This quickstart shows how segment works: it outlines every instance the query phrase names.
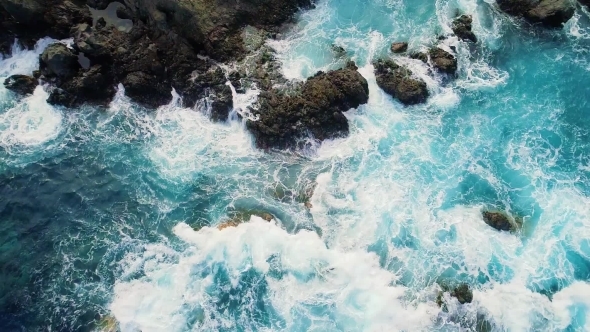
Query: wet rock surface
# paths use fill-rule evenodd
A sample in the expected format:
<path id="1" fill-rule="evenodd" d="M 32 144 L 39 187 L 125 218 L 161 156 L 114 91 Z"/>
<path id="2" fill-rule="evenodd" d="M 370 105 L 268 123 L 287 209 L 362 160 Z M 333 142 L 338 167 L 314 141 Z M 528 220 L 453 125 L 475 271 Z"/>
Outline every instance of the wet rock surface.
<path id="1" fill-rule="evenodd" d="M 4 81 L 4 86 L 8 89 L 13 91 L 19 94 L 25 95 L 32 94 L 38 84 L 38 80 L 33 77 L 25 75 L 13 75 L 9 77 Z"/>
<path id="2" fill-rule="evenodd" d="M 500 9 L 509 14 L 515 16 L 519 16 L 524 18 L 531 23 L 538 23 L 548 27 L 560 27 L 572 17 L 575 10 L 574 2 L 570 0 L 498 0 L 497 2 Z"/>
<path id="3" fill-rule="evenodd" d="M 369 91 L 367 81 L 359 74 L 355 65 L 349 62 L 345 68 L 328 72 L 319 72 L 304 83 L 296 91 L 289 93 L 276 89 L 261 93 L 259 97 L 259 107 L 250 111 L 257 116 L 259 120 L 247 120 L 247 128 L 253 133 L 257 146 L 264 149 L 297 147 L 299 139 L 306 137 L 310 134 L 316 139 L 321 141 L 327 139 L 346 136 L 349 129 L 347 119 L 342 113 L 367 102 Z"/>
<path id="4" fill-rule="evenodd" d="M 472 32 L 472 17 L 468 15 L 462 15 L 454 20 L 452 26 L 453 31 L 457 37 L 461 39 L 466 41 L 470 41 L 476 43 L 477 39 L 476 35 Z"/>
<path id="5" fill-rule="evenodd" d="M 457 70 L 457 60 L 455 56 L 439 47 L 435 47 L 430 49 L 428 53 L 431 62 L 433 67 L 439 71 L 443 73 L 450 74 L 455 74 Z"/>
<path id="6" fill-rule="evenodd" d="M 509 215 L 501 211 L 494 211 L 488 210 L 490 211 L 483 211 L 482 214 L 484 222 L 493 228 L 500 231 L 516 231 L 520 228 L 520 224 L 517 220 L 513 220 Z"/>
<path id="7" fill-rule="evenodd" d="M 471 290 L 467 284 L 463 283 L 451 291 L 450 295 L 458 300 L 460 304 L 471 303 L 473 299 L 473 294 Z"/>
<path id="8" fill-rule="evenodd" d="M 408 47 L 408 43 L 406 42 L 395 42 L 391 45 L 390 49 L 392 53 L 402 53 L 407 51 Z"/>
<path id="9" fill-rule="evenodd" d="M 60 39 L 70 37 L 74 38 L 73 48 L 67 52 L 60 46 L 51 46 L 53 53 L 45 52 L 41 59 L 42 73 L 41 79 L 53 85 L 50 102 L 72 107 L 85 103 L 106 104 L 114 97 L 116 84 L 122 83 L 128 96 L 134 101 L 151 109 L 170 102 L 172 87 L 181 95 L 185 106 L 194 106 L 197 100 L 208 99 L 202 108 L 210 114 L 214 120 L 224 121 L 233 107 L 231 90 L 226 84 L 227 80 L 225 72 L 217 65 L 217 61 L 239 60 L 249 52 L 243 31 L 248 24 L 264 31 L 276 31 L 279 25 L 289 21 L 299 9 L 313 7 L 312 0 L 247 0 L 238 2 L 195 0 L 122 0 L 116 9 L 115 17 L 93 19 L 89 7 L 101 10 L 109 7 L 112 1 L 92 0 L 85 1 L 49 0 L 0 0 L 0 16 L 3 28 L 0 32 L 0 51 L 7 53 L 16 36 L 28 47 L 39 37 L 48 36 Z M 112 22 L 118 19 L 132 20 L 132 28 L 118 29 Z M 272 80 L 259 71 L 259 75 L 255 75 L 264 86 L 271 86 Z M 78 56 L 86 62 L 85 69 L 77 62 Z"/>
<path id="10" fill-rule="evenodd" d="M 392 60 L 379 60 L 374 63 L 376 79 L 378 86 L 386 92 L 406 105 L 411 105 L 425 102 L 429 95 L 429 93 L 425 82 L 413 75 L 413 73 L 408 69 L 399 65 Z"/>

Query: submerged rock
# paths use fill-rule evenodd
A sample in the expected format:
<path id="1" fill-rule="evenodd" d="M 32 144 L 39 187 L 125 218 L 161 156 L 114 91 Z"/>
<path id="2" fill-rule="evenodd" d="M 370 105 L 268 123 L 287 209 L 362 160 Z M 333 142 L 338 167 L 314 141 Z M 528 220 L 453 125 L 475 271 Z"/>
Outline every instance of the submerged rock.
<path id="1" fill-rule="evenodd" d="M 25 95 L 32 94 L 38 84 L 38 80 L 32 77 L 25 75 L 13 75 L 4 80 L 4 84 L 6 88 L 15 92 L 21 94 Z"/>
<path id="2" fill-rule="evenodd" d="M 484 222 L 490 226 L 500 231 L 516 231 L 520 228 L 520 224 L 505 213 L 500 211 L 483 211 L 482 214 Z"/>
<path id="3" fill-rule="evenodd" d="M 457 61 L 456 57 L 441 48 L 436 47 L 431 49 L 430 49 L 428 54 L 433 67 L 441 72 L 448 74 L 454 74 L 457 69 Z"/>
<path id="4" fill-rule="evenodd" d="M 468 284 L 462 283 L 456 287 L 451 290 L 450 287 L 441 284 L 442 291 L 439 292 L 436 301 L 439 307 L 443 307 L 444 302 L 443 297 L 443 293 L 449 292 L 450 296 L 456 298 L 460 304 L 471 303 L 473 299 L 473 294 Z"/>
<path id="5" fill-rule="evenodd" d="M 397 64 L 391 60 L 379 60 L 374 63 L 375 69 L 376 81 L 379 87 L 392 96 L 401 102 L 406 105 L 411 105 L 425 102 L 429 95 L 429 94 L 426 84 L 423 80 L 416 78 L 410 70 Z"/>
<path id="6" fill-rule="evenodd" d="M 472 17 L 469 15 L 462 15 L 454 20 L 452 25 L 452 29 L 456 36 L 463 40 L 470 41 L 477 43 L 477 39 L 476 35 L 472 32 Z"/>
<path id="7" fill-rule="evenodd" d="M 524 17 L 528 21 L 532 23 L 538 23 L 550 27 L 560 27 L 573 16 L 575 9 L 574 2 L 571 0 L 498 0 L 497 2 L 500 9 L 511 15 Z"/>
<path id="8" fill-rule="evenodd" d="M 310 134 L 316 139 L 321 141 L 326 139 L 340 137 L 347 135 L 349 129 L 347 119 L 342 113 L 367 102 L 369 91 L 367 82 L 358 72 L 354 63 L 350 62 L 345 68 L 328 72 L 319 72 L 308 80 L 295 92 L 288 94 L 277 89 L 261 93 L 259 97 L 259 107 L 250 111 L 258 117 L 258 120 L 247 120 L 247 128 L 254 134 L 256 145 L 260 148 L 289 148 L 297 146 L 299 139 L 303 139 Z"/>
<path id="9" fill-rule="evenodd" d="M 390 49 L 392 53 L 402 53 L 407 51 L 408 47 L 408 43 L 406 42 L 395 42 L 391 45 Z"/>
<path id="10" fill-rule="evenodd" d="M 462 283 L 457 287 L 450 293 L 451 296 L 457 298 L 460 304 L 471 303 L 473 298 L 473 294 L 471 290 L 467 284 L 466 283 Z"/>
<path id="11" fill-rule="evenodd" d="M 332 52 L 336 58 L 342 58 L 346 57 L 347 53 L 345 49 L 343 47 L 336 45 L 333 44 L 331 47 Z"/>
<path id="12" fill-rule="evenodd" d="M 263 210 L 251 209 L 245 209 L 241 210 L 231 211 L 229 214 L 230 218 L 216 227 L 220 230 L 231 227 L 236 227 L 245 222 L 248 222 L 252 216 L 257 216 L 268 222 L 272 222 L 271 221 L 276 218 L 270 213 Z"/>

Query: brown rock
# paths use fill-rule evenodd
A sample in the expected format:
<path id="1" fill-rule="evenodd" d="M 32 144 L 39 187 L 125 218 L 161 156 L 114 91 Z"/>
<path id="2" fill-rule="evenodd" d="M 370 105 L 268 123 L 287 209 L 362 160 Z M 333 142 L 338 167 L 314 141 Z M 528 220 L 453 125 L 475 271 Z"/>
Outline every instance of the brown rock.
<path id="1" fill-rule="evenodd" d="M 408 47 L 408 43 L 406 42 L 393 42 L 390 49 L 392 53 L 402 53 L 407 51 Z"/>

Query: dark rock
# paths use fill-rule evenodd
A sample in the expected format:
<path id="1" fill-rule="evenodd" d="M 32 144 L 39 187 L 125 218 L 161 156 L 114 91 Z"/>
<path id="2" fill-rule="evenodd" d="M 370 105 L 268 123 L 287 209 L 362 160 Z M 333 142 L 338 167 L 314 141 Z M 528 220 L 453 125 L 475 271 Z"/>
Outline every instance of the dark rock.
<path id="1" fill-rule="evenodd" d="M 419 60 L 425 63 L 428 63 L 428 54 L 427 54 L 423 52 L 417 52 L 419 53 L 414 53 L 410 55 L 410 58 Z"/>
<path id="2" fill-rule="evenodd" d="M 321 141 L 326 139 L 340 137 L 347 135 L 349 130 L 347 119 L 342 113 L 367 102 L 369 91 L 367 81 L 359 74 L 355 65 L 350 62 L 346 68 L 332 71 L 326 73 L 320 72 L 307 80 L 298 90 L 291 94 L 287 94 L 276 89 L 262 93 L 259 97 L 259 108 L 251 111 L 258 116 L 258 121 L 247 120 L 247 128 L 254 134 L 256 145 L 260 148 L 288 148 L 297 146 L 297 140 L 305 137 L 310 134 L 316 139 Z"/>
<path id="3" fill-rule="evenodd" d="M 15 92 L 23 95 L 32 94 L 38 84 L 38 80 L 33 77 L 28 76 L 24 75 L 13 75 L 4 80 L 4 84 L 6 88 Z"/>
<path id="4" fill-rule="evenodd" d="M 47 100 L 48 103 L 54 105 L 59 105 L 68 107 L 72 107 L 78 103 L 76 96 L 71 94 L 64 90 L 59 88 L 56 88 L 51 91 L 49 96 Z"/>
<path id="5" fill-rule="evenodd" d="M 510 219 L 507 214 L 497 211 L 483 211 L 482 215 L 485 223 L 494 228 L 500 231 L 513 231 L 517 230 L 517 224 Z"/>
<path id="6" fill-rule="evenodd" d="M 422 80 L 413 76 L 412 72 L 408 69 L 400 66 L 391 60 L 379 60 L 374 63 L 376 79 L 378 86 L 386 92 L 404 104 L 411 105 L 425 102 L 429 95 L 427 88 L 426 83 Z"/>
<path id="7" fill-rule="evenodd" d="M 210 116 L 212 120 L 217 121 L 226 121 L 228 118 L 228 116 L 233 107 L 233 98 L 230 86 L 224 85 L 219 87 L 208 97 L 212 100 L 211 107 L 211 112 Z"/>
<path id="8" fill-rule="evenodd" d="M 457 287 L 451 290 L 449 286 L 442 282 L 440 285 L 442 289 L 438 294 L 437 299 L 436 297 L 436 302 L 439 307 L 443 308 L 443 312 L 448 310 L 445 303 L 443 296 L 444 292 L 450 292 L 450 296 L 455 297 L 460 304 L 471 303 L 473 299 L 473 293 L 469 287 L 466 283 L 462 283 Z"/>
<path id="9" fill-rule="evenodd" d="M 54 43 L 56 44 L 49 45 L 40 56 L 40 68 L 43 74 L 47 76 L 55 76 L 61 78 L 67 78 L 72 76 L 80 67 L 78 61 L 78 57 L 63 44 L 59 43 Z"/>
<path id="10" fill-rule="evenodd" d="M 532 23 L 539 23 L 548 27 L 560 27 L 573 16 L 575 9 L 573 1 L 569 0 L 498 0 L 497 2 L 500 9 L 511 15 L 524 17 L 527 20 Z"/>
<path id="11" fill-rule="evenodd" d="M 142 71 L 136 71 L 127 74 L 121 82 L 125 88 L 125 93 L 129 98 L 142 105 L 150 107 L 156 107 L 160 105 L 169 103 L 172 98 L 170 86 L 165 84 L 155 76 Z"/>
<path id="12" fill-rule="evenodd" d="M 259 30 L 262 42 L 269 33 L 277 33 L 279 25 L 290 21 L 299 9 L 313 7 L 312 0 L 245 0 L 228 2 L 221 0 L 125 0 L 117 9 L 117 16 L 134 21 L 130 30 L 120 31 L 104 20 L 98 19 L 95 27 L 88 6 L 102 10 L 107 7 L 112 1 L 96 0 L 0 0 L 0 47 L 5 51 L 14 38 L 31 35 L 30 39 L 47 35 L 56 38 L 74 37 L 74 51 L 65 51 L 63 46 L 52 46 L 41 57 L 41 71 L 44 79 L 56 87 L 50 95 L 52 102 L 68 106 L 75 106 L 85 102 L 104 104 L 109 102 L 114 93 L 114 87 L 120 82 L 125 86 L 127 94 L 132 100 L 151 108 L 167 103 L 171 98 L 170 91 L 174 88 L 183 98 L 184 103 L 189 106 L 195 105 L 196 101 L 207 97 L 212 118 L 216 120 L 226 119 L 233 106 L 230 89 L 226 84 L 225 72 L 214 61 L 239 60 L 244 59 L 247 52 L 255 51 L 246 47 L 242 34 L 244 27 L 249 26 Z M 255 71 L 241 77 L 252 77 L 249 83 L 256 83 L 261 89 L 269 89 L 278 81 L 283 79 L 278 70 L 278 65 L 271 52 L 263 52 Z M 82 68 L 77 60 L 79 55 L 86 65 Z M 99 84 L 100 88 L 89 89 L 95 84 Z"/>
<path id="13" fill-rule="evenodd" d="M 395 42 L 394 44 L 393 42 L 390 48 L 390 49 L 392 53 L 402 53 L 407 51 L 408 47 L 408 43 L 406 42 Z"/>
<path id="14" fill-rule="evenodd" d="M 477 38 L 472 31 L 472 17 L 468 15 L 462 15 L 454 20 L 452 27 L 453 31 L 457 37 L 463 40 L 470 41 L 477 43 Z"/>
<path id="15" fill-rule="evenodd" d="M 471 290 L 467 284 L 463 283 L 456 287 L 450 294 L 451 296 L 457 298 L 460 304 L 471 303 L 473 299 L 473 294 Z"/>
<path id="16" fill-rule="evenodd" d="M 40 0 L 2 0 L 0 4 L 7 12 L 19 22 L 23 24 L 34 24 L 42 18 L 47 10 L 45 2 Z"/>
<path id="17" fill-rule="evenodd" d="M 433 48 L 429 50 L 429 54 L 431 62 L 434 68 L 444 73 L 450 74 L 454 74 L 457 69 L 457 59 L 451 54 L 444 50 L 440 48 Z"/>
<path id="18" fill-rule="evenodd" d="M 47 1 L 43 0 L 0 0 L 0 7 L 8 13 L 10 17 L 3 25 L 8 30 L 16 37 L 28 39 L 37 39 L 45 36 L 49 36 L 57 39 L 68 38 L 70 27 L 84 22 L 88 23 L 92 22 L 89 10 L 84 4 L 78 1 L 56 0 Z"/>

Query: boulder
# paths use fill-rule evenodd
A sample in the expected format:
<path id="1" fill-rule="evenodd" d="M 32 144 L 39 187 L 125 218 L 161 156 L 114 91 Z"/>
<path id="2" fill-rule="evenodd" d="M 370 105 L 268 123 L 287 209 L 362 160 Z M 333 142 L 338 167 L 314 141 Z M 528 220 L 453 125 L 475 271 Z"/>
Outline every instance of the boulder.
<path id="1" fill-rule="evenodd" d="M 376 79 L 378 86 L 386 92 L 406 105 L 411 105 L 425 102 L 429 95 L 426 83 L 422 80 L 414 76 L 410 70 L 397 64 L 391 60 L 379 60 L 374 63 Z"/>
<path id="2" fill-rule="evenodd" d="M 528 21 L 532 23 L 538 23 L 548 27 L 560 27 L 572 17 L 575 11 L 575 6 L 573 0 L 498 0 L 497 2 L 500 9 L 511 15 L 523 17 Z"/>
<path id="3" fill-rule="evenodd" d="M 443 73 L 450 74 L 455 74 L 457 67 L 457 59 L 453 55 L 446 51 L 440 48 L 437 47 L 430 49 L 428 54 L 430 58 L 431 63 L 434 68 Z"/>
<path id="4" fill-rule="evenodd" d="M 502 212 L 498 211 L 483 211 L 482 214 L 484 222 L 497 230 L 502 231 L 516 231 L 518 228 L 516 222 L 511 220 L 508 215 Z"/>
<path id="5" fill-rule="evenodd" d="M 38 80 L 32 77 L 25 75 L 13 75 L 4 80 L 4 84 L 6 88 L 15 92 L 19 94 L 25 95 L 32 94 L 38 84 Z"/>
<path id="6" fill-rule="evenodd" d="M 305 82 L 296 91 L 289 93 L 275 89 L 259 94 L 259 107 L 250 111 L 259 118 L 247 121 L 247 128 L 253 133 L 257 147 L 265 149 L 274 148 L 290 148 L 299 146 L 298 141 L 311 134 L 314 138 L 320 141 L 347 135 L 349 130 L 347 119 L 343 113 L 368 101 L 369 90 L 367 81 L 359 74 L 354 63 L 349 62 L 345 68 L 328 72 L 319 72 Z"/>
<path id="7" fill-rule="evenodd" d="M 40 69 L 45 76 L 55 76 L 59 78 L 67 78 L 74 75 L 80 67 L 78 60 L 78 56 L 73 53 L 66 45 L 59 43 L 55 43 L 48 46 L 40 56 Z"/>
<path id="8" fill-rule="evenodd" d="M 391 45 L 390 49 L 392 53 L 402 53 L 407 51 L 408 47 L 408 43 L 406 42 L 395 42 Z"/>
<path id="9" fill-rule="evenodd" d="M 472 31 L 472 17 L 468 15 L 462 15 L 453 21 L 452 27 L 453 31 L 457 37 L 461 39 L 466 41 L 470 41 L 476 43 L 478 39 Z"/>

